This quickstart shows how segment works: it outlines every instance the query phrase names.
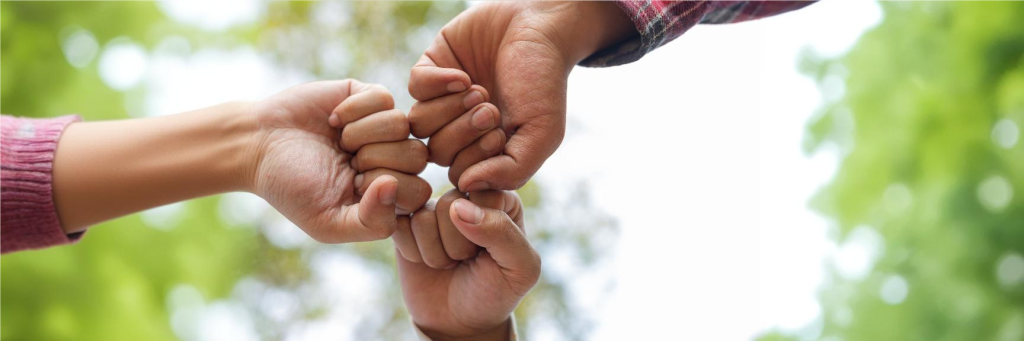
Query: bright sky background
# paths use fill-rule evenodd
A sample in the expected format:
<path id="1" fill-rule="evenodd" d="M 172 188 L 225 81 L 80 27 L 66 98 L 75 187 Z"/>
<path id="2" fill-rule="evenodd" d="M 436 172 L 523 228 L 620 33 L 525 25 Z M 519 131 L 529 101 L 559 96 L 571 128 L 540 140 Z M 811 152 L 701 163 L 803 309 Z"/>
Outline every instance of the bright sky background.
<path id="1" fill-rule="evenodd" d="M 844 273 L 865 272 L 870 266 L 877 236 L 866 235 L 840 246 L 830 240 L 828 221 L 807 209 L 808 198 L 834 173 L 838 159 L 835 153 L 803 154 L 801 147 L 805 125 L 822 97 L 814 83 L 795 69 L 799 54 L 806 46 L 828 57 L 844 53 L 863 31 L 882 19 L 877 3 L 865 1 L 825 1 L 796 12 L 751 23 L 699 27 L 634 64 L 604 69 L 577 68 L 570 78 L 568 113 L 571 133 L 536 177 L 555 197 L 578 179 L 587 181 L 598 207 L 619 219 L 621 233 L 607 273 L 614 278 L 614 290 L 598 303 L 584 294 L 576 298 L 596 314 L 595 340 L 671 338 L 693 340 L 746 340 L 772 328 L 801 331 L 814 338 L 819 309 L 815 295 L 826 263 L 834 261 Z M 281 70 L 250 49 L 193 51 L 185 39 L 170 37 L 149 53 L 131 41 L 117 40 L 105 45 L 99 60 L 101 76 L 114 88 L 127 89 L 145 83 L 148 93 L 129 100 L 128 111 L 137 116 L 170 114 L 235 99 L 259 99 L 312 76 Z M 164 2 L 160 6 L 173 18 L 216 32 L 262 14 L 247 1 L 220 6 L 220 2 Z M 244 336 L 250 322 L 236 319 L 237 307 L 214 301 L 202 313 L 178 314 L 173 325 L 205 324 L 189 338 L 218 339 L 225 332 Z M 354 323 L 355 307 L 348 307 L 321 328 L 312 327 L 292 336 L 299 338 L 341 337 L 338 332 Z M 321 274 L 360 272 L 357 260 L 330 259 L 314 264 Z M 259 212 L 268 208 L 261 201 L 241 195 L 227 211 Z M 284 228 L 271 232 L 274 241 L 300 244 L 306 239 L 297 228 Z M 180 204 L 147 211 L 148 220 L 159 221 L 173 217 Z M 171 293 L 175 302 L 203 302 L 186 286 Z M 339 294 L 355 297 L 374 285 L 365 283 Z M 573 283 L 576 293 L 593 292 L 587 278 Z M 324 285 L 347 285 L 353 282 L 336 282 L 328 274 Z M 404 86 L 391 89 L 404 98 Z"/>
<path id="2" fill-rule="evenodd" d="M 545 165 L 538 177 L 548 186 L 573 178 L 586 178 L 599 205 L 620 219 L 621 233 L 613 270 L 618 286 L 600 309 L 595 339 L 606 340 L 671 338 L 689 340 L 743 340 L 772 328 L 802 330 L 814 338 L 819 310 L 815 294 L 823 275 L 823 264 L 833 258 L 845 263 L 864 264 L 869 253 L 857 246 L 838 248 L 829 238 L 828 222 L 808 209 L 808 198 L 833 175 L 838 160 L 834 152 L 805 156 L 801 148 L 805 125 L 822 99 L 813 82 L 795 70 L 800 50 L 808 46 L 826 56 L 838 55 L 849 49 L 863 31 L 882 19 L 877 3 L 864 1 L 825 1 L 796 12 L 751 23 L 698 27 L 634 64 L 608 69 L 576 69 L 569 80 L 569 119 L 581 127 Z"/>

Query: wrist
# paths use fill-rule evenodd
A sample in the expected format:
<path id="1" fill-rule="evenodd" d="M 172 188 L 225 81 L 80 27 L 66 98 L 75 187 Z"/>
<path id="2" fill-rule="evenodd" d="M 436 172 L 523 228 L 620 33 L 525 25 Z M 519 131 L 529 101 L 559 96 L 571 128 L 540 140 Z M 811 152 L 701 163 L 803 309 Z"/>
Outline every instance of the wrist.
<path id="1" fill-rule="evenodd" d="M 183 140 L 169 147 L 177 148 L 179 153 L 170 153 L 181 167 L 191 168 L 191 171 L 210 179 L 204 192 L 195 194 L 204 195 L 238 191 L 249 191 L 253 176 L 252 171 L 258 155 L 257 140 L 258 125 L 251 112 L 252 103 L 243 101 L 234 101 L 220 104 L 190 112 L 166 117 L 169 121 L 160 124 L 172 133 L 168 138 Z"/>
<path id="2" fill-rule="evenodd" d="M 574 65 L 599 51 L 629 39 L 638 35 L 636 28 L 627 15 L 613 1 L 574 1 L 567 3 L 556 20 L 555 26 L 559 27 L 559 31 L 562 35 L 561 39 L 567 50 L 566 56 Z"/>
<path id="3" fill-rule="evenodd" d="M 435 331 L 420 327 L 420 330 L 432 340 L 437 341 L 450 341 L 473 340 L 510 340 L 512 333 L 512 318 L 510 317 L 492 328 L 480 330 L 474 332 L 458 333 Z"/>
<path id="4" fill-rule="evenodd" d="M 261 155 L 261 140 L 259 132 L 259 125 L 253 111 L 254 102 L 237 101 L 229 102 L 214 107 L 219 114 L 218 120 L 225 149 L 231 151 L 230 155 L 224 155 L 224 159 L 227 164 L 221 173 L 225 182 L 229 186 L 228 191 L 237 191 L 252 192 L 255 174 Z"/>

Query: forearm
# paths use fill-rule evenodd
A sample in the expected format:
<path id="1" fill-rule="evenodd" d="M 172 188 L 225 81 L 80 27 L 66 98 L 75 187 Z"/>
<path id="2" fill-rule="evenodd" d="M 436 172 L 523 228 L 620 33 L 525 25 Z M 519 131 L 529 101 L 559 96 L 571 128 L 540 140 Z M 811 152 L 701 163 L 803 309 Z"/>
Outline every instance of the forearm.
<path id="1" fill-rule="evenodd" d="M 247 104 L 238 102 L 219 105 L 182 114 L 153 118 L 73 124 L 66 129 L 58 145 L 54 161 L 53 182 L 55 204 L 65 232 L 70 233 L 83 230 L 90 225 L 131 213 L 170 203 L 223 192 L 245 190 L 252 172 L 249 160 L 253 160 L 255 144 L 251 141 L 256 122 L 246 112 Z"/>

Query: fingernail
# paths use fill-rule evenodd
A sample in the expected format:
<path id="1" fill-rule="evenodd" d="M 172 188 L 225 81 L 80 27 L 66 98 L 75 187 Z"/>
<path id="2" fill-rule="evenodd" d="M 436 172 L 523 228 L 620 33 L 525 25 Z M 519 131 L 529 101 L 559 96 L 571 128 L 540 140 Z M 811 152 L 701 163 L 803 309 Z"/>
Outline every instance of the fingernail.
<path id="1" fill-rule="evenodd" d="M 395 204 L 396 200 L 397 192 L 397 182 L 394 182 L 383 185 L 379 193 L 379 199 L 381 204 L 385 206 L 389 206 Z"/>
<path id="2" fill-rule="evenodd" d="M 483 102 L 484 100 L 482 93 L 478 91 L 474 91 L 464 97 L 463 103 L 466 110 L 470 109 Z"/>
<path id="3" fill-rule="evenodd" d="M 354 181 L 354 185 L 356 188 L 360 188 L 362 184 L 364 176 L 365 175 L 359 174 L 355 176 Z"/>
<path id="4" fill-rule="evenodd" d="M 477 191 L 486 190 L 490 188 L 489 184 L 485 182 L 475 182 L 466 187 L 468 188 L 464 191 L 469 192 L 473 192 Z"/>
<path id="5" fill-rule="evenodd" d="M 473 115 L 471 119 L 471 123 L 473 127 L 479 130 L 488 130 L 494 127 L 494 121 L 493 116 L 490 109 L 485 106 L 477 110 Z"/>
<path id="6" fill-rule="evenodd" d="M 445 267 L 444 269 L 447 270 L 452 269 L 458 266 L 459 263 L 460 262 L 456 261 L 451 264 Z"/>
<path id="7" fill-rule="evenodd" d="M 486 152 L 492 152 L 499 148 L 500 140 L 500 132 L 494 131 L 496 132 L 487 133 L 480 141 L 480 147 Z"/>
<path id="8" fill-rule="evenodd" d="M 459 199 L 454 202 L 455 207 L 458 218 L 463 221 L 472 224 L 478 224 L 482 221 L 483 215 L 483 211 L 478 207 L 467 200 L 463 199 Z"/>
<path id="9" fill-rule="evenodd" d="M 446 86 L 446 89 L 450 92 L 461 92 L 466 90 L 466 86 L 460 81 L 453 81 Z"/>
<path id="10" fill-rule="evenodd" d="M 341 123 L 339 117 L 338 119 L 337 115 L 331 114 L 329 117 L 329 125 L 333 127 L 338 127 L 340 124 Z"/>

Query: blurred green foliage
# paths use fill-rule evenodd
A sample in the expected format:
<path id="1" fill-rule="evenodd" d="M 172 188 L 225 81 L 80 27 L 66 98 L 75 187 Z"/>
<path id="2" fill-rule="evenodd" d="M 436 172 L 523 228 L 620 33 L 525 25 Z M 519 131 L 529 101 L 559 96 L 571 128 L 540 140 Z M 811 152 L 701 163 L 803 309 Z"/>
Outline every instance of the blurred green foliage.
<path id="1" fill-rule="evenodd" d="M 808 126 L 807 149 L 837 148 L 842 161 L 834 178 L 812 201 L 813 208 L 834 220 L 840 243 L 859 233 L 880 236 L 882 240 L 874 267 L 862 279 L 832 268 L 820 294 L 822 320 L 801 334 L 771 333 L 762 340 L 824 339 L 839 340 L 1024 340 L 1024 176 L 1024 146 L 1019 137 L 1024 117 L 1024 2 L 881 2 L 885 20 L 865 34 L 847 55 L 831 60 L 809 57 L 802 68 L 819 82 L 827 97 L 835 97 Z"/>
<path id="2" fill-rule="evenodd" d="M 274 237 L 284 229 L 297 229 L 272 210 L 252 210 L 251 197 L 228 195 L 194 200 L 152 216 L 132 215 L 92 227 L 79 244 L 7 255 L 0 259 L 1 296 L 0 340 L 129 340 L 210 339 L 196 329 L 204 311 L 225 306 L 241 309 L 236 312 L 261 339 L 305 338 L 294 331 L 330 319 L 340 307 L 359 312 L 350 328 L 357 339 L 408 339 L 412 333 L 400 296 L 391 241 L 342 245 L 321 245 L 306 239 L 296 243 L 281 243 Z M 385 84 L 396 93 L 399 107 L 412 105 L 404 89 L 408 71 L 442 25 L 466 7 L 459 2 L 267 2 L 258 20 L 213 33 L 168 19 L 157 2 L 0 2 L 0 112 L 19 116 L 50 117 L 78 112 L 85 120 L 124 119 L 148 92 L 144 84 L 122 92 L 109 88 L 100 76 L 98 62 L 107 42 L 126 37 L 150 51 L 168 37 L 183 38 L 195 50 L 249 47 L 286 70 L 296 70 L 320 79 L 352 77 Z M 617 223 L 591 206 L 585 184 L 578 184 L 565 202 L 551 200 L 535 182 L 520 190 L 527 210 L 527 229 L 534 244 L 543 256 L 556 253 L 570 260 L 576 273 L 597 267 L 613 243 Z M 534 323 L 565 339 L 584 339 L 590 327 L 589 316 L 572 300 L 567 284 L 575 273 L 546 267 L 540 283 L 516 312 L 522 335 L 529 337 Z M 331 298 L 333 293 L 345 289 L 330 281 L 319 265 L 339 258 L 356 260 L 363 271 L 344 272 L 340 276 L 368 275 L 375 290 L 365 292 L 369 306 L 352 307 Z M 72 66 L 65 54 L 69 35 L 82 31 L 90 33 L 98 43 L 99 53 L 82 67 Z M 238 214 L 255 216 L 241 220 L 230 218 Z"/>
<path id="3" fill-rule="evenodd" d="M 234 282 L 253 268 L 246 256 L 254 251 L 255 235 L 251 230 L 227 229 L 217 216 L 215 199 L 207 198 L 189 203 L 178 224 L 172 232 L 146 228 L 137 215 L 111 221 L 85 235 L 86 243 L 43 251 L 5 255 L 0 263 L 3 281 L 0 290 L 3 308 L 1 338 L 15 340 L 101 339 L 148 340 L 175 339 L 168 324 L 164 295 L 175 283 L 191 283 L 210 297 L 225 296 Z M 124 94 L 106 87 L 94 67 L 79 71 L 66 61 L 60 45 L 69 27 L 87 27 L 100 42 L 127 35 L 144 44 L 154 44 L 154 38 L 143 34 L 157 22 L 169 26 L 153 3 L 55 3 L 2 2 L 0 6 L 2 21 L 0 44 L 2 111 L 23 116 L 48 117 L 76 112 L 91 120 L 125 118 Z"/>

